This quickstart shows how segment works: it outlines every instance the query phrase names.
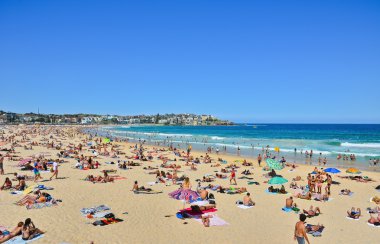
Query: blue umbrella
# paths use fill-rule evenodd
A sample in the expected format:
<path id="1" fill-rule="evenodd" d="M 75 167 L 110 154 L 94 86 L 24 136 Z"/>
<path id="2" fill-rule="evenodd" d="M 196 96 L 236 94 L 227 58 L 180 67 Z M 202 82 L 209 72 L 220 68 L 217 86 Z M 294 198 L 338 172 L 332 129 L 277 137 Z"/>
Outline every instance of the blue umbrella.
<path id="1" fill-rule="evenodd" d="M 341 171 L 335 168 L 328 168 L 324 170 L 325 172 L 330 173 L 337 174 L 335 173 L 340 173 Z"/>

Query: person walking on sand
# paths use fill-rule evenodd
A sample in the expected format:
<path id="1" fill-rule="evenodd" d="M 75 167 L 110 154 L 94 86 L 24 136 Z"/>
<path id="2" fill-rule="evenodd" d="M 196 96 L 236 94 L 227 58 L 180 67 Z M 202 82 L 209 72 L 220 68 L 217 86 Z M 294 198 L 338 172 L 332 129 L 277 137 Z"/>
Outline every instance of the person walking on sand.
<path id="1" fill-rule="evenodd" d="M 4 158 L 1 153 L 0 155 L 0 175 L 4 175 L 4 170 L 3 166 Z"/>
<path id="2" fill-rule="evenodd" d="M 260 153 L 257 158 L 258 164 L 260 168 L 261 166 L 261 164 L 262 158 Z"/>
<path id="3" fill-rule="evenodd" d="M 297 240 L 298 244 L 305 244 L 305 239 L 308 244 L 310 244 L 309 240 L 307 236 L 305 225 L 306 216 L 305 214 L 301 214 L 300 213 L 299 218 L 300 221 L 296 223 L 295 227 L 294 236 L 294 240 Z"/>
<path id="4" fill-rule="evenodd" d="M 234 184 L 237 185 L 236 179 L 236 175 L 235 170 L 233 167 L 231 172 L 230 179 L 230 183 L 231 185 L 233 180 L 234 182 Z"/>
<path id="5" fill-rule="evenodd" d="M 52 179 L 55 175 L 56 180 L 58 176 L 58 159 L 54 161 L 52 166 L 53 174 L 50 178 L 51 181 Z"/>

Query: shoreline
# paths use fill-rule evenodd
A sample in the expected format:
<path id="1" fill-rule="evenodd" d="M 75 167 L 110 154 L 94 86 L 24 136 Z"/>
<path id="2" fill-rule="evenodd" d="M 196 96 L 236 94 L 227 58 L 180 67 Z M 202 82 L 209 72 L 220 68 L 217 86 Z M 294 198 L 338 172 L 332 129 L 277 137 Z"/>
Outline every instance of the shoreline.
<path id="1" fill-rule="evenodd" d="M 300 154 L 298 151 L 295 157 L 293 153 L 287 152 L 282 154 L 281 149 L 279 154 L 273 151 L 269 151 L 278 159 L 284 156 L 288 163 L 293 163 L 299 165 L 308 165 L 312 166 L 323 167 L 323 164 L 319 165 L 318 162 L 318 157 L 317 153 L 313 158 L 306 158 L 304 154 Z M 328 162 L 325 168 L 332 167 L 337 167 L 347 169 L 353 167 L 355 167 L 363 171 L 374 172 L 380 172 L 380 163 L 376 166 L 365 165 L 362 163 L 357 163 L 357 160 L 353 161 L 349 160 L 339 160 L 329 157 Z M 253 158 L 255 161 L 259 153 L 263 156 L 263 151 L 258 148 L 253 149 L 241 149 L 240 156 L 236 153 L 230 152 L 231 151 L 226 152 L 220 149 L 219 155 L 240 157 L 248 159 L 252 160 Z M 94 126 L 96 127 L 91 127 L 92 129 L 96 128 L 98 130 L 94 131 L 99 135 L 112 138 L 116 138 L 125 140 L 126 138 L 130 141 L 134 143 L 139 143 L 139 140 L 121 135 L 122 136 L 109 134 L 108 126 L 106 126 L 107 130 L 103 130 L 104 126 Z M 199 152 L 206 152 L 207 146 L 215 145 L 212 143 L 210 143 L 205 146 L 200 146 L 197 144 L 193 143 L 175 142 L 174 145 L 180 146 L 181 149 L 185 148 L 185 151 L 188 145 L 192 145 L 193 149 Z M 144 138 L 145 143 L 154 146 L 159 146 L 155 143 L 164 143 L 164 140 L 145 140 Z M 163 147 L 168 147 L 170 142 L 166 142 L 168 143 Z M 217 155 L 214 150 L 213 151 L 215 155 Z M 115 127 L 114 125 L 109 127 Z M 86 129 L 84 127 L 82 131 Z"/>

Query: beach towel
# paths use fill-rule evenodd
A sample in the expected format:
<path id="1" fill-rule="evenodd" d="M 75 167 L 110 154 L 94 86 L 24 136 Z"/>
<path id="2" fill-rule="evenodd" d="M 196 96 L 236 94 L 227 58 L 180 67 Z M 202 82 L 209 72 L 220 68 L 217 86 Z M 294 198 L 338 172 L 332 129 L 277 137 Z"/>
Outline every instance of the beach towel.
<path id="1" fill-rule="evenodd" d="M 106 219 L 98 220 L 93 223 L 94 226 L 103 226 L 112 224 L 121 222 L 124 220 L 117 218 L 114 218 L 110 219 Z"/>
<path id="2" fill-rule="evenodd" d="M 239 204 L 235 205 L 239 208 L 244 209 L 249 209 L 253 207 L 254 206 L 248 206 L 241 204 Z"/>
<path id="3" fill-rule="evenodd" d="M 113 176 L 111 177 L 115 180 L 123 180 L 128 179 L 126 177 L 118 176 Z"/>
<path id="4" fill-rule="evenodd" d="M 163 191 L 134 191 L 135 194 L 158 194 L 163 193 Z"/>
<path id="5" fill-rule="evenodd" d="M 345 217 L 348 219 L 357 221 L 361 218 L 360 217 L 358 218 L 354 218 L 347 216 Z"/>
<path id="6" fill-rule="evenodd" d="M 23 191 L 13 191 L 9 193 L 15 195 L 19 195 L 23 194 Z"/>
<path id="7" fill-rule="evenodd" d="M 21 235 L 11 239 L 4 243 L 7 244 L 22 244 L 29 243 L 44 237 L 44 234 L 39 234 L 41 235 L 38 235 L 32 239 L 27 241 L 23 240 L 21 236 Z"/>
<path id="8" fill-rule="evenodd" d="M 216 215 L 213 215 L 212 219 L 211 217 L 210 220 L 210 227 L 213 226 L 222 226 L 229 225 L 229 223 L 227 223 L 227 222 Z M 201 224 L 203 224 L 201 218 L 197 219 L 193 219 L 196 221 Z"/>
<path id="9" fill-rule="evenodd" d="M 372 227 L 375 227 L 380 228 L 380 225 L 378 225 L 372 224 L 367 222 L 368 225 Z"/>
<path id="10" fill-rule="evenodd" d="M 204 210 L 200 212 L 195 212 L 191 210 L 193 209 L 189 208 L 187 208 L 179 211 L 182 213 L 186 213 L 189 217 L 195 218 L 199 217 L 198 218 L 203 214 L 216 212 L 217 210 L 216 208 L 208 209 L 209 210 Z"/>
<path id="11" fill-rule="evenodd" d="M 350 192 L 348 195 L 346 194 L 339 193 L 339 195 L 346 196 L 351 196 L 355 193 L 354 192 Z"/>
<path id="12" fill-rule="evenodd" d="M 192 205 L 196 205 L 201 206 L 208 205 L 209 203 L 209 201 L 205 200 L 198 199 L 195 201 L 191 202 Z"/>
<path id="13" fill-rule="evenodd" d="M 323 234 L 322 233 L 325 228 L 326 227 L 322 227 L 317 231 L 309 231 L 306 233 L 313 235 L 315 237 L 319 237 Z M 314 225 L 309 224 L 306 225 L 307 228 L 310 228 Z"/>
<path id="14" fill-rule="evenodd" d="M 94 218 L 104 218 L 105 216 L 106 215 L 112 213 L 110 211 L 107 211 L 103 212 L 98 212 L 92 215 L 90 215 Z"/>
<path id="15" fill-rule="evenodd" d="M 83 215 L 94 214 L 98 212 L 106 211 L 112 209 L 105 205 L 100 205 L 95 207 L 89 208 L 82 208 L 80 211 Z"/>
<path id="16" fill-rule="evenodd" d="M 39 185 L 35 188 L 38 188 L 40 190 L 54 190 L 54 188 L 52 187 L 48 187 L 44 185 Z"/>
<path id="17" fill-rule="evenodd" d="M 35 184 L 33 185 L 32 185 L 26 188 L 23 192 L 24 195 L 26 195 L 33 191 L 36 187 L 38 185 Z"/>
<path id="18" fill-rule="evenodd" d="M 52 202 L 46 202 L 42 203 L 35 203 L 30 205 L 26 205 L 26 207 L 28 210 L 33 209 L 39 209 L 47 207 L 57 206 L 57 204 Z"/>
<path id="19" fill-rule="evenodd" d="M 294 210 L 291 208 L 284 207 L 281 209 L 285 212 L 290 212 Z"/>
<path id="20" fill-rule="evenodd" d="M 156 182 L 147 182 L 147 185 L 152 186 L 158 183 Z"/>
<path id="21" fill-rule="evenodd" d="M 258 182 L 252 181 L 248 181 L 248 185 L 253 185 L 251 184 L 260 185 Z"/>

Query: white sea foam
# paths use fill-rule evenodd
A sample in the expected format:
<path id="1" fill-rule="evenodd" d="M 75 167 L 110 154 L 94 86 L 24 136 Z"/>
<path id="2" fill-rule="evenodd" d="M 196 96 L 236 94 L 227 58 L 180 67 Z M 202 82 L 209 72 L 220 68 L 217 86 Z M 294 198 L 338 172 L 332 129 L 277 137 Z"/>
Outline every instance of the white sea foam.
<path id="1" fill-rule="evenodd" d="M 226 137 L 212 136 L 211 135 L 211 139 L 214 140 L 224 140 L 225 138 Z"/>
<path id="2" fill-rule="evenodd" d="M 345 142 L 340 145 L 343 147 L 349 147 L 366 148 L 380 148 L 380 143 L 353 143 Z"/>

